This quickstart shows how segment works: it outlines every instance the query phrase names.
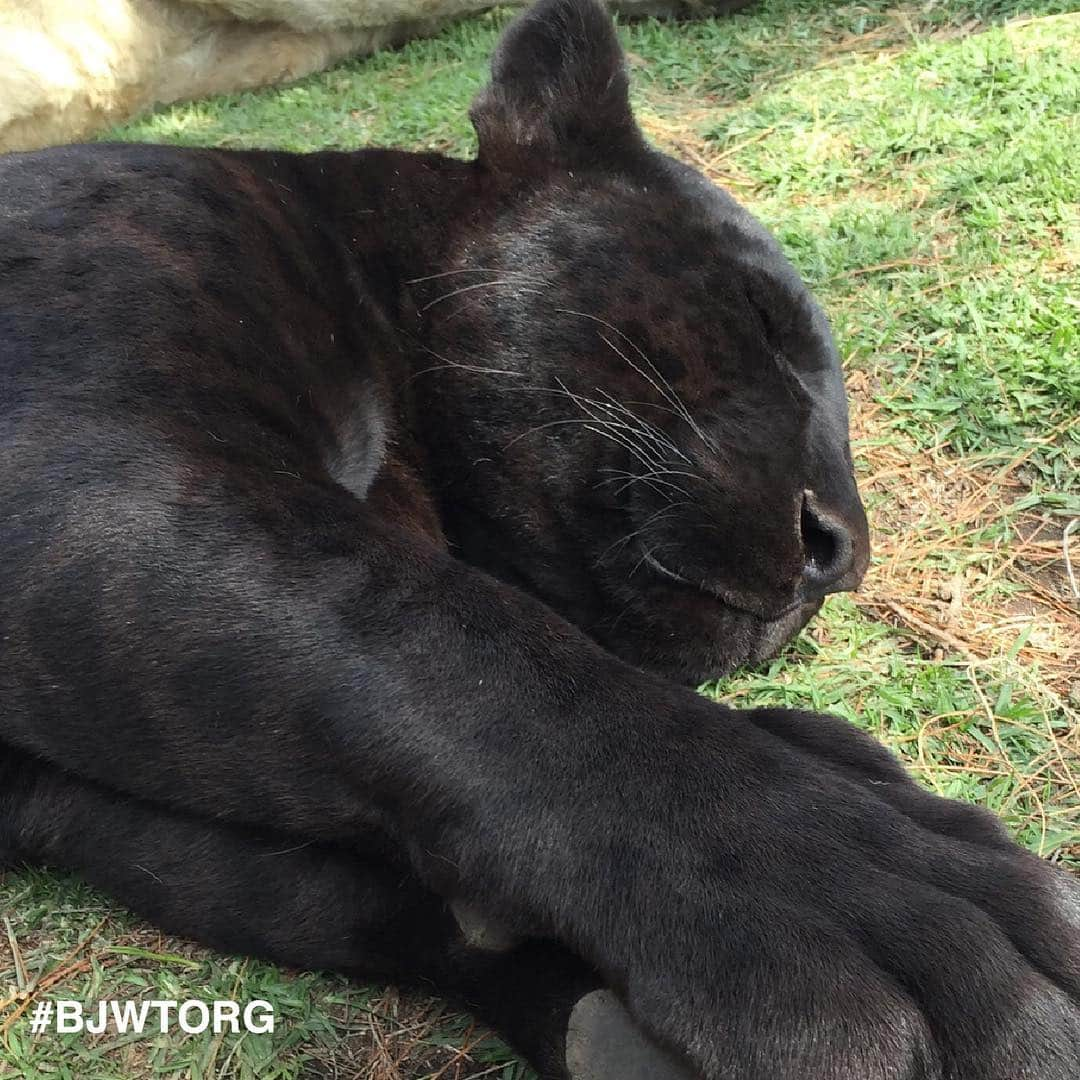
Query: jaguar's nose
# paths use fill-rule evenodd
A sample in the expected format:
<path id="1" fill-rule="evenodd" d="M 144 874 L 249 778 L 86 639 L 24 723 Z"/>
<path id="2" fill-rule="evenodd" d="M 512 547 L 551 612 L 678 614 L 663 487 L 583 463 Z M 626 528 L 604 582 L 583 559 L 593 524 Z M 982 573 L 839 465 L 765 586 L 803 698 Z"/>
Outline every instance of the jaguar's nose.
<path id="1" fill-rule="evenodd" d="M 856 539 L 851 528 L 838 514 L 821 506 L 813 492 L 805 491 L 803 499 L 800 522 L 804 559 L 801 587 L 801 598 L 807 602 L 819 600 L 830 593 L 854 589 L 858 584 L 864 568 L 858 566 Z"/>

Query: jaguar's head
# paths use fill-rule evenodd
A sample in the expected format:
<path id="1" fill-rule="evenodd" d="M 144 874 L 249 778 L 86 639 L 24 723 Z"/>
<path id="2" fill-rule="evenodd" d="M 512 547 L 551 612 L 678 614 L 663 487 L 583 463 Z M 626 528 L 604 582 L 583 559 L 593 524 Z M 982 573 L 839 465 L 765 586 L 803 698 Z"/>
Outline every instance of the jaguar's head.
<path id="1" fill-rule="evenodd" d="M 509 27 L 494 57 L 492 82 L 472 107 L 480 148 L 474 174 L 480 210 L 460 224 L 448 269 L 413 286 L 426 344 L 418 386 L 448 533 L 464 558 L 536 594 L 621 657 L 683 681 L 700 681 L 772 654 L 804 626 L 828 593 L 856 588 L 868 563 L 867 524 L 852 475 L 846 402 L 838 357 L 826 320 L 775 242 L 747 211 L 695 171 L 646 146 L 630 110 L 624 59 L 609 17 L 593 0 L 543 0 Z"/>

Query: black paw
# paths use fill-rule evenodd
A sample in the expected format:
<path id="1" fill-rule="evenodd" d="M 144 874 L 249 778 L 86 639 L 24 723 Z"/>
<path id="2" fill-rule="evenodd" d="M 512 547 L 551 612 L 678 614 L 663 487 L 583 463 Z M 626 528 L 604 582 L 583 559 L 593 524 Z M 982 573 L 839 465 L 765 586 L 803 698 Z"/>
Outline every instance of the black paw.
<path id="1" fill-rule="evenodd" d="M 607 876 L 617 884 L 608 906 L 637 922 L 603 927 L 626 958 L 620 992 L 632 1016 L 709 1080 L 1068 1080 L 1080 1079 L 1080 886 L 1012 843 L 986 815 L 921 791 L 873 742 L 838 720 L 761 713 L 694 730 L 695 746 L 658 770 L 666 794 L 634 821 L 645 843 L 623 832 Z M 639 883 L 624 870 L 628 864 L 651 867 Z"/>

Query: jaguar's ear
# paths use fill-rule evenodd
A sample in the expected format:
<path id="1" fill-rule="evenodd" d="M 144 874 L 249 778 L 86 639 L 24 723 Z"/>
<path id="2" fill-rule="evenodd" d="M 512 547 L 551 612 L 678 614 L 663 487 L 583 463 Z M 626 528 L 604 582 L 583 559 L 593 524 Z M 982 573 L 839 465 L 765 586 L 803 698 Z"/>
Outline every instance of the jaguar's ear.
<path id="1" fill-rule="evenodd" d="M 538 153 L 552 159 L 590 157 L 640 144 L 641 138 L 631 113 L 625 59 L 610 16 L 598 0 L 541 0 L 517 18 L 506 30 L 493 55 L 491 83 L 476 98 L 470 114 L 479 138 L 479 158 L 483 164 L 494 169 L 529 168 Z"/>

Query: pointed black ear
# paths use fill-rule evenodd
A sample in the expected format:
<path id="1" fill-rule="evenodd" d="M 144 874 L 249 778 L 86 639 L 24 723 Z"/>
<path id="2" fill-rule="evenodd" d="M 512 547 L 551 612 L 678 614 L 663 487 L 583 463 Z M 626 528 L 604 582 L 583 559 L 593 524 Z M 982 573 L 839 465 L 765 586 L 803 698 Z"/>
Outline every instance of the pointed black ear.
<path id="1" fill-rule="evenodd" d="M 625 59 L 609 14 L 597 0 L 540 0 L 509 25 L 497 47 L 492 62 L 492 81 L 475 100 L 470 114 L 479 138 L 480 162 L 497 169 L 524 166 L 538 153 L 549 157 L 572 159 L 602 154 L 605 150 L 639 144 L 641 138 L 631 113 Z"/>

